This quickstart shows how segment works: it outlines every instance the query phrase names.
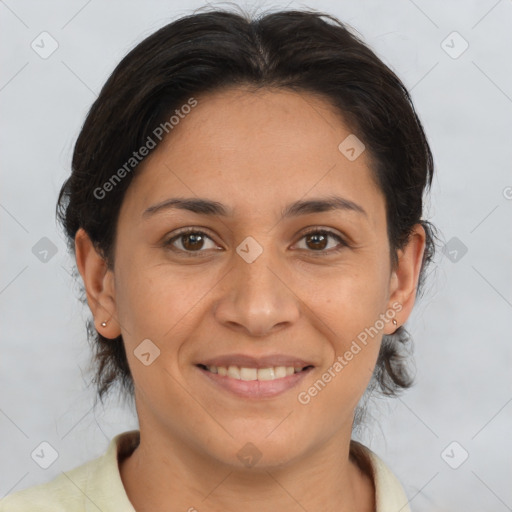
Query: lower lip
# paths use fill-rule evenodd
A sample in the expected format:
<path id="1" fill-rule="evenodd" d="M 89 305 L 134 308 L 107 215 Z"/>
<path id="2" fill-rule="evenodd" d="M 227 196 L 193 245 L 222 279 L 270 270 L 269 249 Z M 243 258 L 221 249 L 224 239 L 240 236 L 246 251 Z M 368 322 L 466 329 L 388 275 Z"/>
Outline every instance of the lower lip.
<path id="1" fill-rule="evenodd" d="M 212 373 L 196 365 L 196 367 L 200 372 L 221 388 L 241 397 L 258 399 L 263 398 L 269 398 L 274 397 L 283 393 L 297 385 L 308 374 L 314 369 L 312 367 L 302 371 L 285 377 L 272 380 L 262 381 L 257 380 L 247 381 L 237 379 Z"/>

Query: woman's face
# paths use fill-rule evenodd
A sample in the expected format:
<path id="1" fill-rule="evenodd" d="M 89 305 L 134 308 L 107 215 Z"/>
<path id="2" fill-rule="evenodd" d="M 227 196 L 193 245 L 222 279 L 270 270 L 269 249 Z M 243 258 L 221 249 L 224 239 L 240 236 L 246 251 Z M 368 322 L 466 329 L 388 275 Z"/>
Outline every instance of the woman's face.
<path id="1" fill-rule="evenodd" d="M 220 462 L 242 466 L 252 457 L 261 466 L 288 462 L 350 435 L 355 408 L 367 385 L 375 366 L 383 334 L 394 332 L 393 317 L 402 325 L 412 309 L 424 242 L 424 230 L 418 230 L 401 256 L 399 269 L 391 270 L 384 197 L 372 179 L 367 153 L 350 138 L 338 148 L 351 133 L 330 106 L 315 96 L 267 89 L 256 94 L 240 88 L 199 97 L 197 105 L 147 158 L 128 189 L 118 219 L 114 271 L 105 273 L 104 289 L 97 295 L 96 326 L 109 338 L 122 334 L 135 386 L 140 427 L 191 448 Z M 193 211 L 175 199 L 215 203 Z M 338 198 L 333 208 L 320 208 L 321 202 Z M 191 229 L 193 234 L 180 234 L 180 230 Z M 308 369 L 291 374 L 293 367 Z M 108 319 L 107 329 L 98 325 Z"/>

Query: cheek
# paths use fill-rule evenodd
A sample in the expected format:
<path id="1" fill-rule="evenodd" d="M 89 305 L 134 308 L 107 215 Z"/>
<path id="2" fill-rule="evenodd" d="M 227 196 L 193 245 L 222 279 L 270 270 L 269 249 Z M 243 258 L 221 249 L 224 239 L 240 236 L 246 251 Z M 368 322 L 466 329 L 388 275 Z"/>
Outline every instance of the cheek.
<path id="1" fill-rule="evenodd" d="M 120 322 L 126 332 L 125 341 L 130 344 L 136 344 L 146 338 L 153 339 L 162 350 L 167 347 L 171 348 L 168 341 L 174 339 L 181 339 L 180 335 L 186 335 L 185 331 L 190 328 L 190 322 L 194 317 L 194 308 L 200 304 L 208 290 L 212 289 L 219 278 L 215 272 L 195 272 L 190 266 L 184 270 L 175 265 L 148 265 L 147 257 L 139 260 L 132 259 L 124 264 L 120 262 L 116 282 L 116 295 L 117 311 Z"/>
<path id="2" fill-rule="evenodd" d="M 328 274 L 318 275 L 310 279 L 304 279 L 300 284 L 300 299 L 333 330 L 333 335 L 338 335 L 341 341 L 356 336 L 361 330 L 374 324 L 384 310 L 387 301 L 388 283 L 386 276 L 379 265 L 366 261 L 364 265 L 353 265 L 338 269 L 334 268 L 329 269 Z"/>
<path id="3" fill-rule="evenodd" d="M 385 311 L 387 295 L 387 283 L 386 276 L 379 264 L 368 264 L 362 267 L 345 268 L 336 272 L 331 272 L 328 278 L 317 279 L 313 282 L 305 281 L 301 287 L 301 296 L 312 313 L 311 320 L 329 343 L 331 359 L 328 364 L 331 374 L 335 374 L 331 388 L 336 389 L 340 396 L 354 397 L 362 394 L 373 372 L 378 355 L 384 325 L 381 316 Z M 333 367 L 336 360 L 339 364 Z"/>

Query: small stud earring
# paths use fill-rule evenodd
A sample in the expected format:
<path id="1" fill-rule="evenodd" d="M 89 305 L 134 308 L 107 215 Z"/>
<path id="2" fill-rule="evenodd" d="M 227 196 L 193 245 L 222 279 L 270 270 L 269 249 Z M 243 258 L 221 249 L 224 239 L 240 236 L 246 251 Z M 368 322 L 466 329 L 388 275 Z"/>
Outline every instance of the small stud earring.
<path id="1" fill-rule="evenodd" d="M 107 325 L 107 324 L 104 320 L 101 324 L 102 327 L 106 327 Z"/>
<path id="2" fill-rule="evenodd" d="M 392 321 L 395 326 L 397 325 L 397 321 L 398 320 L 394 319 Z"/>

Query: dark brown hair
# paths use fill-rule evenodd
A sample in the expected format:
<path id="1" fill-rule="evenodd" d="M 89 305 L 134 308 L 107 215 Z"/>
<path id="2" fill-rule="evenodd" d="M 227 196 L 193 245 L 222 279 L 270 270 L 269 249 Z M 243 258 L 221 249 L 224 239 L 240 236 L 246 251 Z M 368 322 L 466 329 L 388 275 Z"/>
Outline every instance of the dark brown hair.
<path id="1" fill-rule="evenodd" d="M 406 243 L 415 224 L 422 224 L 428 236 L 417 293 L 422 290 L 426 267 L 434 256 L 435 226 L 422 218 L 424 191 L 431 186 L 434 168 L 431 151 L 408 92 L 397 76 L 344 24 L 332 16 L 311 10 L 274 12 L 256 17 L 223 10 L 215 10 L 185 16 L 163 27 L 145 39 L 123 58 L 106 82 L 88 114 L 74 148 L 71 176 L 64 182 L 58 198 L 57 216 L 65 231 L 70 251 L 74 254 L 74 236 L 82 226 L 111 269 L 114 265 L 114 250 L 117 219 L 126 190 L 137 170 L 137 165 L 109 190 L 107 199 L 99 198 L 97 192 L 130 158 L 133 152 L 144 145 L 155 129 L 191 97 L 233 86 L 248 86 L 254 89 L 269 87 L 313 93 L 329 102 L 352 131 L 365 145 L 371 158 L 373 174 L 385 198 L 391 262 L 396 266 L 398 250 Z M 95 381 L 100 401 L 115 382 L 133 399 L 134 386 L 121 336 L 114 340 L 107 339 L 97 332 L 92 319 L 87 322 L 88 337 L 94 349 Z M 406 353 L 412 340 L 402 325 L 394 334 L 384 336 L 370 388 L 390 396 L 412 384 Z"/>

